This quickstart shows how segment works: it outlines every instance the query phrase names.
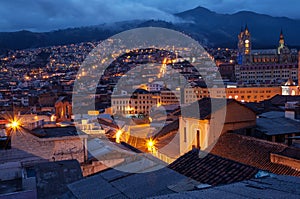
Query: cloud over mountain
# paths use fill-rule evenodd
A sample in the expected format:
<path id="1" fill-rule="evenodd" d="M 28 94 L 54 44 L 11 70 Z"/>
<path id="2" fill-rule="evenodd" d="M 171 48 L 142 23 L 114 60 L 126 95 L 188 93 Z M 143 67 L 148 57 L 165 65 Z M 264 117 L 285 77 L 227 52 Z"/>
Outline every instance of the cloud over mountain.
<path id="1" fill-rule="evenodd" d="M 86 26 L 119 21 L 138 19 L 157 19 L 174 22 L 179 20 L 173 14 L 199 6 L 203 6 L 220 13 L 231 13 L 243 10 L 249 10 L 269 14 L 275 16 L 284 16 L 300 18 L 298 10 L 300 5 L 300 1 L 296 0 L 288 0 L 284 1 L 280 0 L 226 0 L 63 0 L 59 1 L 47 0 L 0 0 L 0 32 L 7 31 L 15 31 L 24 29 L 34 31 L 47 31 L 57 29 L 62 29 L 70 27 L 75 27 Z"/>

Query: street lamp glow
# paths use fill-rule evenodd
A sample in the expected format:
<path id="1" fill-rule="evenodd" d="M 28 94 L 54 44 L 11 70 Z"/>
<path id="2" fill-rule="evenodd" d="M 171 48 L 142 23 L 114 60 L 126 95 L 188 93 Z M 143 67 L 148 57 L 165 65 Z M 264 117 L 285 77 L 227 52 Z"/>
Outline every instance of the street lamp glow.
<path id="1" fill-rule="evenodd" d="M 148 140 L 146 146 L 147 144 L 148 151 L 153 152 L 155 148 L 155 141 L 151 139 Z"/>
<path id="2" fill-rule="evenodd" d="M 116 142 L 119 143 L 120 143 L 120 139 L 123 132 L 120 130 L 118 130 L 116 134 Z"/>
<path id="3" fill-rule="evenodd" d="M 10 121 L 6 126 L 8 129 L 15 131 L 19 130 L 21 125 L 20 121 L 19 121 L 15 119 L 11 120 Z"/>
<path id="4" fill-rule="evenodd" d="M 16 129 L 19 128 L 20 124 L 17 120 L 12 120 L 11 122 L 7 124 L 7 127 L 12 129 Z"/>
<path id="5" fill-rule="evenodd" d="M 18 128 L 20 124 L 19 123 L 18 121 L 12 121 L 10 125 L 12 129 L 13 128 L 15 129 Z"/>

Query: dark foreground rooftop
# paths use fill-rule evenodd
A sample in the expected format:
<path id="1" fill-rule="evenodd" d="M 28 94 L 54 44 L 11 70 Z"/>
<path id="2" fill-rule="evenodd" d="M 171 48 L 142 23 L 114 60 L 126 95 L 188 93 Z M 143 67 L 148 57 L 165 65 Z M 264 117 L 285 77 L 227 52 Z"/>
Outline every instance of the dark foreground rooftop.
<path id="1" fill-rule="evenodd" d="M 174 162 L 168 166 L 170 168 L 186 176 L 205 184 L 213 185 L 213 186 L 222 184 L 226 184 L 241 181 L 250 179 L 255 177 L 259 170 L 259 169 L 246 165 L 227 159 L 211 154 L 206 154 L 196 149 L 194 149 L 179 158 Z"/>
<path id="2" fill-rule="evenodd" d="M 152 172 L 140 173 L 127 173 L 112 169 L 107 170 L 68 185 L 70 192 L 64 195 L 65 198 L 88 198 L 92 199 L 105 198 L 143 198 L 162 195 L 175 193 L 181 190 L 193 190 L 195 186 L 199 184 L 199 183 L 184 176 L 172 170 L 167 168 L 163 168 Z"/>
<path id="3" fill-rule="evenodd" d="M 59 137 L 74 136 L 78 136 L 79 134 L 75 126 L 70 126 L 66 127 L 58 127 L 40 128 L 35 129 L 31 132 L 33 132 L 33 134 L 41 138 L 54 138 Z"/>
<path id="4" fill-rule="evenodd" d="M 213 187 L 206 189 L 166 195 L 156 197 L 152 197 L 158 199 L 173 198 L 177 199 L 186 198 L 196 199 L 217 198 L 251 198 L 288 198 L 290 199 L 295 198 L 300 198 L 300 178 L 288 176 L 271 175 L 271 176 L 263 178 L 257 179 L 253 179 L 227 185 Z"/>
<path id="5" fill-rule="evenodd" d="M 211 153 L 219 156 L 239 162 L 248 165 L 258 168 L 262 170 L 281 175 L 287 175 L 296 176 L 300 177 L 300 171 L 299 171 L 288 166 L 283 165 L 274 163 L 271 162 L 270 157 L 270 153 L 279 153 L 285 150 L 288 146 L 281 144 L 276 143 L 245 136 L 239 135 L 232 133 L 226 133 L 219 138 L 218 141 L 211 151 Z"/>
<path id="6" fill-rule="evenodd" d="M 257 121 L 257 130 L 267 135 L 275 135 L 290 134 L 299 133 L 300 131 L 300 122 L 295 121 L 291 119 L 283 117 L 278 117 L 280 118 L 257 118 L 256 123 Z"/>
<path id="7" fill-rule="evenodd" d="M 36 165 L 34 169 L 35 170 L 37 187 L 37 192 L 38 198 L 49 199 L 56 198 L 64 193 L 68 191 L 67 184 L 77 181 L 83 178 L 80 165 L 78 161 L 74 160 L 63 160 L 65 161 L 51 162 L 41 163 Z"/>

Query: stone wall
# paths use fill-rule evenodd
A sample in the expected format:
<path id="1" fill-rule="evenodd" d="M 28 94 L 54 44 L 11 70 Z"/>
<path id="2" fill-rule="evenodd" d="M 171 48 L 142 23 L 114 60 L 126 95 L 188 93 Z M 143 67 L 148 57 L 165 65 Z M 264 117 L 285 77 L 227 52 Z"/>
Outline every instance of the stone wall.
<path id="1" fill-rule="evenodd" d="M 84 177 L 94 174 L 103 170 L 107 169 L 108 167 L 101 163 L 102 162 L 96 161 L 90 164 L 86 164 L 82 165 L 81 166 L 82 173 Z"/>
<path id="2" fill-rule="evenodd" d="M 84 177 L 94 174 L 109 168 L 112 168 L 117 165 L 124 162 L 124 158 L 119 158 L 121 159 L 116 159 L 100 161 L 93 161 L 92 163 L 88 164 L 82 164 L 81 167 L 82 173 Z"/>
<path id="3" fill-rule="evenodd" d="M 47 160 L 54 161 L 74 159 L 78 160 L 80 162 L 84 162 L 86 155 L 84 143 L 84 137 L 74 136 L 70 136 L 54 138 L 39 138 L 27 132 L 23 132 L 21 133 L 17 133 L 12 136 L 12 148 L 16 148 L 32 154 Z"/>

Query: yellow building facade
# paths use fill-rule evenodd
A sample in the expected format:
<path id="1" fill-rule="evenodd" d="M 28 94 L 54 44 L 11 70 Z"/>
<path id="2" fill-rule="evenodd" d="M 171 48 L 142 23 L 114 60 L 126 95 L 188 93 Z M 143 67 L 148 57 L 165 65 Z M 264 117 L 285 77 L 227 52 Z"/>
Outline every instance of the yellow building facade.
<path id="1" fill-rule="evenodd" d="M 266 100 L 271 98 L 277 95 L 299 95 L 299 91 L 298 86 L 281 86 L 283 87 L 277 86 L 279 87 L 248 87 L 226 88 L 204 88 L 200 87 L 188 88 L 184 89 L 184 103 L 191 103 L 200 99 L 209 97 L 216 98 L 221 98 L 234 99 L 241 102 L 258 102 Z"/>

